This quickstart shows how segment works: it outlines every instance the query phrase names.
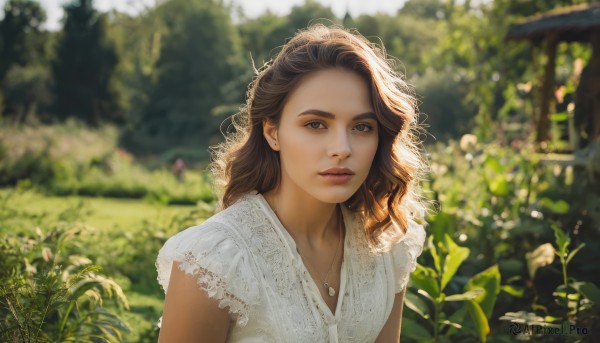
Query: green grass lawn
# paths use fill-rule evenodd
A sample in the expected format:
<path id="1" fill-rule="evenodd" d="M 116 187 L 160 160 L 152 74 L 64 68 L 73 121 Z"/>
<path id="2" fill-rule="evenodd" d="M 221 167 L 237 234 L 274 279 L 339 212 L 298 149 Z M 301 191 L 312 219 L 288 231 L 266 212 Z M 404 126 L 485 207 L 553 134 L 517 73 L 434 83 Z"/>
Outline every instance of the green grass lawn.
<path id="1" fill-rule="evenodd" d="M 73 196 L 62 197 L 52 196 L 45 196 L 37 192 L 29 191 L 25 192 L 13 192 L 7 206 L 29 214 L 45 214 L 50 218 L 55 219 L 66 210 L 74 207 L 81 203 L 83 212 L 83 220 L 85 224 L 102 229 L 112 229 L 117 228 L 124 229 L 139 226 L 141 222 L 145 220 L 149 221 L 158 220 L 184 214 L 194 210 L 196 206 L 178 205 L 163 205 L 153 204 L 147 201 L 135 199 L 96 198 Z M 13 189 L 0 189 L 0 196 L 6 195 Z"/>

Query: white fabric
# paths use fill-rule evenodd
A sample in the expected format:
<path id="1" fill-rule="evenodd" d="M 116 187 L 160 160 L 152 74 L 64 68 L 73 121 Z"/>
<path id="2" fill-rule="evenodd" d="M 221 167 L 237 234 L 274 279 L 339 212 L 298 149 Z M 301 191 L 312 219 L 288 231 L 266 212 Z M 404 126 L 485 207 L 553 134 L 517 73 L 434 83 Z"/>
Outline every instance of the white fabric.
<path id="1" fill-rule="evenodd" d="M 407 233 L 389 252 L 376 256 L 369 251 L 364 231 L 360 228 L 358 218 L 342 205 L 342 211 L 346 230 L 340 287 L 336 311 L 332 313 L 321 296 L 318 289 L 297 252 L 294 240 L 285 229 L 262 195 L 254 192 L 245 196 L 228 208 L 216 214 L 200 225 L 189 228 L 171 237 L 160 250 L 157 261 L 158 281 L 167 293 L 172 263 L 179 260 L 182 270 L 189 274 L 198 276 L 198 284 L 211 297 L 219 300 L 221 309 L 227 307 L 232 318 L 237 323 L 230 329 L 229 342 L 374 342 L 391 312 L 395 295 L 406 287 L 410 272 L 414 271 L 417 256 L 421 253 L 425 236 L 424 227 L 411 220 Z"/>

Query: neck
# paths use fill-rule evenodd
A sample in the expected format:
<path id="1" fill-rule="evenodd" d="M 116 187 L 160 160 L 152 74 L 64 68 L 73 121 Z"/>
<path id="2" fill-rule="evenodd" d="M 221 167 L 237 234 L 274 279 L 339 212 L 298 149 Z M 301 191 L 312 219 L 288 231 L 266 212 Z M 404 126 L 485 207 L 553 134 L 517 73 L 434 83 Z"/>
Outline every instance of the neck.
<path id="1" fill-rule="evenodd" d="M 339 239 L 339 235 L 342 217 L 340 211 L 335 203 L 324 203 L 305 193 L 303 195 L 290 192 L 284 192 L 280 190 L 274 190 L 263 194 L 265 199 L 273 210 L 286 230 L 287 230 L 297 243 L 306 243 L 312 247 L 317 247 L 332 241 Z"/>

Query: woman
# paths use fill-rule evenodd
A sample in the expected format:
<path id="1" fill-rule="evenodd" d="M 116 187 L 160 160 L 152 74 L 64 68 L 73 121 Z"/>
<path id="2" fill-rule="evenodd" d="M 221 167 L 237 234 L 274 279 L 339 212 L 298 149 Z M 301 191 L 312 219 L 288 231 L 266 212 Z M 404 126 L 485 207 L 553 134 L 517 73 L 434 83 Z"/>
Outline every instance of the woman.
<path id="1" fill-rule="evenodd" d="M 221 210 L 201 225 L 189 228 L 169 239 L 160 252 L 157 262 L 159 281 L 167 293 L 159 342 L 398 342 L 406 284 L 422 247 L 425 235 L 419 221 L 424 208 L 417 195 L 417 182 L 423 166 L 412 131 L 416 125 L 415 101 L 402 80 L 392 70 L 381 51 L 357 33 L 317 25 L 300 32 L 284 46 L 272 63 L 261 69 L 249 89 L 247 103 L 239 115 L 243 121 L 236 123 L 237 132 L 215 150 L 213 170 L 222 187 Z"/>

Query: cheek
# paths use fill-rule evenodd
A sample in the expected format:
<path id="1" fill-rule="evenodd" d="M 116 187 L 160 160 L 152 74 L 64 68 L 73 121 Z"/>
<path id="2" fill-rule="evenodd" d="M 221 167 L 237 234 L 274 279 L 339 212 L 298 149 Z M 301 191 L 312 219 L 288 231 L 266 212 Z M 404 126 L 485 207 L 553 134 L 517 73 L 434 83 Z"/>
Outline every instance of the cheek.
<path id="1" fill-rule="evenodd" d="M 295 144 L 290 146 L 289 145 L 285 153 L 285 158 L 289 165 L 294 165 L 295 168 L 304 169 L 309 166 L 315 164 L 315 153 L 313 152 L 308 144 Z"/>
<path id="2" fill-rule="evenodd" d="M 361 159 L 366 160 L 370 162 L 373 160 L 376 154 L 378 146 L 378 140 L 376 137 L 375 139 L 364 142 L 363 142 L 359 146 Z"/>
<path id="3" fill-rule="evenodd" d="M 318 161 L 318 156 L 319 154 L 318 149 L 319 145 L 313 140 L 306 141 L 302 138 L 298 139 L 293 139 L 296 137 L 287 136 L 285 141 L 280 143 L 282 146 L 280 151 L 282 162 L 286 167 L 287 171 L 293 174 L 297 174 L 297 172 L 308 169 L 315 166 Z"/>
<path id="4" fill-rule="evenodd" d="M 294 158 L 295 161 L 297 156 L 300 161 L 297 162 L 299 163 L 303 162 L 301 160 L 313 155 L 317 149 L 318 151 L 319 144 L 318 137 L 307 133 L 305 128 L 287 127 L 285 135 L 280 137 L 283 152 L 287 155 Z"/>

